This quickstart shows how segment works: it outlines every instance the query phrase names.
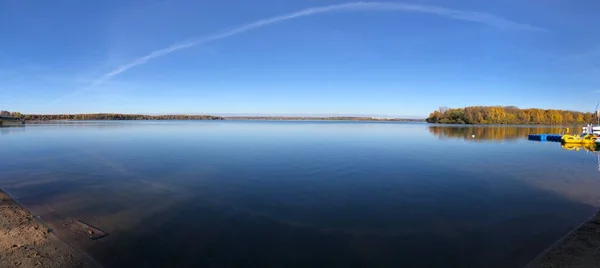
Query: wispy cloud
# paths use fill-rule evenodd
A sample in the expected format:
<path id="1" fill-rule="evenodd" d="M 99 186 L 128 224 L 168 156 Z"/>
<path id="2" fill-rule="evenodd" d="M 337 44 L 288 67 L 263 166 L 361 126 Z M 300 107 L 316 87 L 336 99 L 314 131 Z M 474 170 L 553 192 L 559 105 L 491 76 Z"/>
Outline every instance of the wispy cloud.
<path id="1" fill-rule="evenodd" d="M 55 100 L 54 102 L 58 102 L 71 97 L 78 95 L 103 84 L 114 77 L 128 70 L 137 66 L 142 65 L 155 58 L 164 56 L 176 51 L 207 43 L 213 41 L 230 37 L 252 30 L 288 20 L 314 15 L 339 11 L 395 11 L 417 13 L 431 14 L 453 19 L 480 23 L 499 28 L 506 29 L 533 31 L 547 31 L 546 29 L 526 24 L 516 22 L 487 13 L 450 9 L 436 6 L 420 5 L 399 3 L 377 2 L 357 2 L 350 3 L 310 8 L 288 14 L 272 17 L 243 25 L 233 29 L 212 35 L 183 42 L 158 50 L 120 66 L 107 73 L 93 82 L 89 86 Z"/>
<path id="2" fill-rule="evenodd" d="M 582 53 L 571 55 L 565 58 L 568 60 L 578 60 L 576 61 L 582 60 L 597 59 L 595 58 L 600 57 L 600 49 L 594 49 L 596 50 L 587 51 Z"/>

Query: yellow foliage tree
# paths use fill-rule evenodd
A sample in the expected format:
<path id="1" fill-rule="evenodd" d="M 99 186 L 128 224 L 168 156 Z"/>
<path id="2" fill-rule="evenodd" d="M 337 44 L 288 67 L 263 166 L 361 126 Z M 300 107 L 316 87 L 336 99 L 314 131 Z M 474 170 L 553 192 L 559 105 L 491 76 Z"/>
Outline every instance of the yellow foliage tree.
<path id="1" fill-rule="evenodd" d="M 526 109 L 522 109 L 512 106 L 507 107 L 495 106 L 473 106 L 462 108 L 445 108 L 441 111 L 437 110 L 430 114 L 426 121 L 432 123 L 469 124 L 571 124 L 576 123 L 578 124 L 591 122 L 594 118 L 594 114 L 570 111 L 558 110 Z"/>

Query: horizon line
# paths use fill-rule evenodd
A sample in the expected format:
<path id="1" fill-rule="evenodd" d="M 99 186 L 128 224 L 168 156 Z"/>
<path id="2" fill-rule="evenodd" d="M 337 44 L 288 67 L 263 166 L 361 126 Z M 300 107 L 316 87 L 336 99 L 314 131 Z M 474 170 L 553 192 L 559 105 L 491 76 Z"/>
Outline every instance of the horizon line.
<path id="1" fill-rule="evenodd" d="M 200 116 L 238 117 L 312 117 L 316 118 L 331 117 L 353 117 L 376 118 L 385 118 L 408 119 L 423 119 L 428 117 L 424 115 L 400 115 L 378 114 L 335 113 L 198 113 L 194 112 L 188 113 L 180 113 L 174 112 L 162 113 L 150 112 L 152 113 L 138 112 L 92 112 L 74 113 L 71 112 L 67 113 L 20 113 L 26 115 L 76 115 L 80 114 L 84 115 L 97 114 L 116 114 L 139 115 L 159 116 L 160 115 L 177 115 Z"/>

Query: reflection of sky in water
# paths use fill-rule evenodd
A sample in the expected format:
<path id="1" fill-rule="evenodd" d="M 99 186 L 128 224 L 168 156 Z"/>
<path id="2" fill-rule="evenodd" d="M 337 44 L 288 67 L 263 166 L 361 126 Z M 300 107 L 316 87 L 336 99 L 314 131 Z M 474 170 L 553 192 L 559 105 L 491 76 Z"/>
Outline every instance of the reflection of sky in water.
<path id="1" fill-rule="evenodd" d="M 389 264 L 415 266 L 443 264 L 464 266 L 494 263 L 499 266 L 522 265 L 567 231 L 592 214 L 599 205 L 600 176 L 595 155 L 563 150 L 559 144 L 527 141 L 524 130 L 505 127 L 497 129 L 432 128 L 425 124 L 334 122 L 95 122 L 89 125 L 29 126 L 1 137 L 0 186 L 56 227 L 64 219 L 78 217 L 108 231 L 112 236 L 96 242 L 73 240 L 102 262 L 109 265 L 143 257 L 152 265 L 196 265 L 251 264 L 273 266 L 341 264 L 369 266 Z M 472 142 L 470 133 L 492 138 Z M 498 139 L 507 134 L 510 142 Z M 184 246 L 192 249 L 175 251 Z M 169 257 L 156 252 L 169 252 Z M 546 130 L 523 128 L 527 131 Z"/>

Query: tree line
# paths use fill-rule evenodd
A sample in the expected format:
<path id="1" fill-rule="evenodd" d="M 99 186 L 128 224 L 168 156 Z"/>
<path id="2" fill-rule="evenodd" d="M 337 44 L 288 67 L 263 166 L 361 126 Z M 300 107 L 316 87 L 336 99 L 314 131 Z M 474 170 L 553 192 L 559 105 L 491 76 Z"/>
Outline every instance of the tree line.
<path id="1" fill-rule="evenodd" d="M 22 116 L 22 114 L 18 112 L 10 112 L 5 110 L 1 110 L 3 111 L 0 111 L 0 116 L 8 117 L 12 117 L 21 118 Z"/>
<path id="2" fill-rule="evenodd" d="M 388 121 L 411 122 L 423 122 L 423 119 L 413 119 L 391 118 L 365 117 L 340 116 L 332 117 L 314 117 L 292 116 L 229 116 L 227 117 L 223 117 L 227 120 L 294 120 L 298 121 L 305 120 L 313 120 L 336 121 Z"/>
<path id="3" fill-rule="evenodd" d="M 591 123 L 595 118 L 594 113 L 585 113 L 573 111 L 559 110 L 549 110 L 530 108 L 532 109 L 522 109 L 512 106 L 474 106 L 462 108 L 453 108 L 441 107 L 430 114 L 426 121 L 430 123 L 465 124 L 546 124 L 550 125 L 565 124 L 574 124 Z"/>
<path id="4" fill-rule="evenodd" d="M 372 117 L 346 117 L 342 116 L 334 117 L 310 117 L 278 116 L 232 116 L 226 117 L 207 115 L 154 115 L 132 114 L 108 113 L 80 114 L 23 114 L 16 112 L 1 111 L 0 115 L 19 118 L 30 121 L 70 120 L 328 120 L 351 121 L 400 121 L 404 122 L 423 121 L 423 119 L 380 118 Z"/>
<path id="5" fill-rule="evenodd" d="M 208 115 L 154 115 L 132 114 L 106 113 L 84 114 L 22 114 L 18 112 L 1 111 L 0 115 L 16 117 L 26 120 L 38 121 L 61 120 L 223 120 L 223 117 Z"/>

